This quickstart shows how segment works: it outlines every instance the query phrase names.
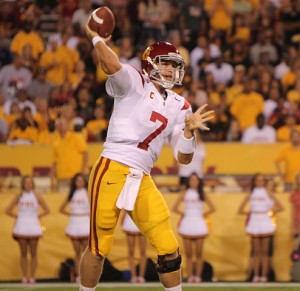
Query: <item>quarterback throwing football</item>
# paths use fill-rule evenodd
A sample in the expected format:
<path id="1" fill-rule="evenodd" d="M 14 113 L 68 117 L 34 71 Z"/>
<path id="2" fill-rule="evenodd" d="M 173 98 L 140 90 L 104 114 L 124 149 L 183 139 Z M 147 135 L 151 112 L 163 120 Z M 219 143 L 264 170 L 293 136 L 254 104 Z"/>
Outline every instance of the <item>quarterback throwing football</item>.
<path id="1" fill-rule="evenodd" d="M 168 143 L 173 149 L 175 157 L 179 163 L 188 164 L 192 159 L 195 145 L 194 130 L 198 128 L 206 130 L 205 122 L 213 118 L 213 111 L 206 111 L 204 104 L 193 114 L 190 105 L 185 99 L 171 90 L 174 85 L 181 85 L 184 74 L 184 62 L 178 51 L 172 44 L 165 42 L 156 42 L 145 50 L 142 61 L 142 73 L 129 65 L 120 63 L 118 56 L 106 45 L 105 40 L 86 26 L 87 35 L 95 47 L 100 65 L 108 77 L 106 84 L 107 93 L 114 98 L 114 109 L 109 124 L 107 138 L 104 144 L 104 149 L 99 158 L 95 163 L 90 175 L 89 184 L 89 193 L 91 201 L 91 228 L 89 240 L 89 245 L 82 258 L 80 269 L 81 282 L 80 291 L 91 291 L 95 289 L 101 275 L 104 259 L 110 253 L 114 232 L 121 209 L 126 210 L 140 230 L 146 237 L 157 253 L 157 270 L 165 290 L 174 291 L 182 291 L 180 270 L 181 258 L 178 248 L 178 243 L 171 226 L 169 209 L 162 195 L 155 185 L 151 177 L 150 172 L 164 144 Z"/>

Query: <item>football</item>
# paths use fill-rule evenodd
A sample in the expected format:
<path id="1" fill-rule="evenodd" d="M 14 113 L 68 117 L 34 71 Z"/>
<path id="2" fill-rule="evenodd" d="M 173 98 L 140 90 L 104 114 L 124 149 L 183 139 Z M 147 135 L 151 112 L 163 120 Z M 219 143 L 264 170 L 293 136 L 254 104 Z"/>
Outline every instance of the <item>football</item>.
<path id="1" fill-rule="evenodd" d="M 106 38 L 111 35 L 115 27 L 115 19 L 113 14 L 111 10 L 107 7 L 105 6 L 101 6 L 103 7 L 98 8 L 92 12 L 89 20 L 88 23 L 89 28 L 93 31 L 97 32 L 101 37 Z"/>

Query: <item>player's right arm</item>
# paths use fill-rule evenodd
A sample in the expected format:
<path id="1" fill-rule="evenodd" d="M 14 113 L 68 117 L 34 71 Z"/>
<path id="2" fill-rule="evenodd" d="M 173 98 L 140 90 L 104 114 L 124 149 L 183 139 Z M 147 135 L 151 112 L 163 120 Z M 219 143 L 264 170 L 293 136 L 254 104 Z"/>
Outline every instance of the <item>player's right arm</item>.
<path id="1" fill-rule="evenodd" d="M 91 41 L 92 41 L 94 37 L 98 37 L 100 38 L 98 42 L 96 42 L 94 46 L 97 54 L 99 63 L 104 72 L 108 75 L 112 75 L 119 71 L 122 67 L 122 65 L 116 53 L 108 46 L 107 46 L 106 42 L 108 39 L 101 38 L 98 34 L 98 33 L 93 31 L 89 28 L 87 24 L 85 26 L 85 30 L 88 37 Z"/>

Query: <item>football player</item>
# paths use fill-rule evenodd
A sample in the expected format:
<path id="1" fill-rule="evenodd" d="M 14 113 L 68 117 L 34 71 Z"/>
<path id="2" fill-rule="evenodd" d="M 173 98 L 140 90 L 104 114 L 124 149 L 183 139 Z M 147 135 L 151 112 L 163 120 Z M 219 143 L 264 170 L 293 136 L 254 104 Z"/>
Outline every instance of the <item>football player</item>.
<path id="1" fill-rule="evenodd" d="M 82 258 L 80 270 L 81 282 L 80 291 L 91 291 L 95 289 L 101 275 L 104 258 L 110 253 L 114 232 L 121 209 L 125 209 L 129 214 L 142 233 L 157 252 L 157 270 L 165 290 L 174 291 L 182 290 L 180 270 L 181 258 L 178 248 L 178 242 L 171 227 L 170 218 L 170 212 L 162 195 L 152 180 L 150 172 L 164 144 L 168 143 L 173 149 L 175 157 L 179 163 L 188 164 L 192 159 L 195 145 L 194 130 L 198 128 L 206 130 L 205 122 L 213 118 L 214 112 L 205 110 L 206 105 L 201 106 L 195 113 L 192 112 L 190 104 L 183 98 L 171 90 L 174 85 L 181 85 L 184 74 L 184 62 L 175 46 L 166 42 L 156 42 L 145 50 L 142 60 L 142 73 L 129 65 L 120 63 L 118 56 L 106 44 L 107 39 L 102 38 L 86 26 L 87 35 L 94 45 L 100 66 L 108 76 L 106 87 L 107 93 L 114 98 L 114 109 L 109 123 L 108 132 L 103 151 L 95 163 L 90 175 L 89 184 L 89 194 L 91 198 L 91 229 L 89 241 L 89 245 Z"/>

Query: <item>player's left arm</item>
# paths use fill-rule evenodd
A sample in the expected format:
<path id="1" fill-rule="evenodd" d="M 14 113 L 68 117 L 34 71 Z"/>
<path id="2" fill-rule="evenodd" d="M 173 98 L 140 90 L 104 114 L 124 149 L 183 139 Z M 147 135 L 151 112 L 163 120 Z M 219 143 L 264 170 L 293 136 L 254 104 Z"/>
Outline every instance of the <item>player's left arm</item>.
<path id="1" fill-rule="evenodd" d="M 195 145 L 195 139 L 194 132 L 197 128 L 198 129 L 209 131 L 210 129 L 204 124 L 208 121 L 214 118 L 214 111 L 212 110 L 205 110 L 205 108 L 209 105 L 207 104 L 203 104 L 202 106 L 198 108 L 195 112 L 190 115 L 185 116 L 185 123 L 183 135 L 183 138 L 188 141 L 193 140 Z M 187 153 L 182 151 L 180 146 L 178 149 L 178 160 L 180 163 L 187 164 L 191 162 L 193 156 L 193 152 L 191 153 Z"/>
<path id="2" fill-rule="evenodd" d="M 194 132 L 196 129 L 209 130 L 209 128 L 204 123 L 214 118 L 214 110 L 204 111 L 208 104 L 205 104 L 198 108 L 196 112 L 186 115 L 184 121 L 183 130 L 178 125 L 174 129 L 170 140 L 170 144 L 173 149 L 175 157 L 179 163 L 184 164 L 188 164 L 192 161 L 194 150 L 196 146 Z"/>

